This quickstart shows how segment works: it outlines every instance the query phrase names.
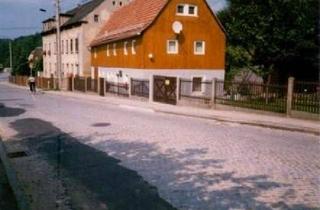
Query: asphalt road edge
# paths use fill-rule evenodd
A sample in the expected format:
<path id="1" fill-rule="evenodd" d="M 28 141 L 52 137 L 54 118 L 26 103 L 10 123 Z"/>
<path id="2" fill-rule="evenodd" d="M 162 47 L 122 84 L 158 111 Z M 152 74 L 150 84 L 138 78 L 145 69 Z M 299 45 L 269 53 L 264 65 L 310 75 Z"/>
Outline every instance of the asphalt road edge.
<path id="1" fill-rule="evenodd" d="M 15 196 L 18 207 L 21 210 L 31 210 L 30 205 L 28 201 L 27 196 L 24 192 L 23 188 L 21 184 L 18 180 L 16 172 L 10 162 L 9 158 L 7 157 L 7 153 L 5 145 L 1 137 L 0 138 L 0 157 L 5 169 L 8 180 L 9 183 Z"/>

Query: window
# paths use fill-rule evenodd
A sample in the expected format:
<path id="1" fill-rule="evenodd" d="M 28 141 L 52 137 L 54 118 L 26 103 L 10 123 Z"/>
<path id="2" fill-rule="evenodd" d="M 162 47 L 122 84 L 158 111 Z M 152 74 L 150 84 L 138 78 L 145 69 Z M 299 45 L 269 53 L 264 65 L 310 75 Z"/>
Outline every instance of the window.
<path id="1" fill-rule="evenodd" d="M 66 40 L 66 53 L 67 55 L 69 51 L 68 40 Z"/>
<path id="2" fill-rule="evenodd" d="M 132 40 L 132 41 L 131 45 L 132 43 L 131 50 L 132 54 L 135 55 L 136 53 L 135 45 L 136 41 L 137 40 Z"/>
<path id="3" fill-rule="evenodd" d="M 195 41 L 194 44 L 194 54 L 197 55 L 204 55 L 205 53 L 205 42 L 203 41 Z"/>
<path id="4" fill-rule="evenodd" d="M 202 77 L 193 77 L 192 80 L 192 91 L 195 92 L 201 92 L 202 90 Z"/>
<path id="5" fill-rule="evenodd" d="M 114 7 L 116 2 L 114 0 L 112 3 Z"/>
<path id="6" fill-rule="evenodd" d="M 106 51 L 108 58 L 110 55 L 110 49 L 108 48 L 110 48 L 108 44 L 107 47 Z"/>
<path id="7" fill-rule="evenodd" d="M 116 56 L 117 55 L 116 48 L 116 43 L 114 43 L 113 46 L 113 55 Z"/>
<path id="8" fill-rule="evenodd" d="M 75 40 L 75 53 L 79 53 L 79 40 L 77 37 Z"/>
<path id="9" fill-rule="evenodd" d="M 54 53 L 56 56 L 57 52 L 57 44 L 58 43 L 54 42 Z"/>
<path id="10" fill-rule="evenodd" d="M 51 43 L 49 43 L 49 47 L 48 54 L 50 57 L 51 53 Z"/>
<path id="11" fill-rule="evenodd" d="M 167 53 L 170 54 L 178 54 L 178 41 L 176 40 L 168 40 L 167 43 Z"/>
<path id="12" fill-rule="evenodd" d="M 61 44 L 61 53 L 64 54 L 64 41 L 62 39 Z"/>
<path id="13" fill-rule="evenodd" d="M 128 51 L 127 48 L 128 42 L 126 40 L 124 43 L 124 55 L 128 55 Z"/>
<path id="14" fill-rule="evenodd" d="M 184 4 L 181 4 L 177 5 L 177 7 L 176 14 L 180 16 L 198 16 L 198 7 L 194 5 Z"/>
<path id="15" fill-rule="evenodd" d="M 95 14 L 94 17 L 94 22 L 99 22 L 99 15 Z"/>
<path id="16" fill-rule="evenodd" d="M 196 11 L 196 7 L 194 6 L 189 6 L 188 13 L 190 15 L 195 15 Z"/>
<path id="17" fill-rule="evenodd" d="M 177 8 L 177 14 L 182 14 L 183 16 L 184 12 L 184 5 L 178 5 Z"/>
<path id="18" fill-rule="evenodd" d="M 119 5 L 122 6 L 122 1 L 121 2 L 120 0 Z"/>
<path id="19" fill-rule="evenodd" d="M 73 51 L 73 40 L 71 38 L 70 43 L 70 52 L 72 55 Z"/>
<path id="20" fill-rule="evenodd" d="M 94 59 L 98 58 L 97 57 L 97 50 L 98 49 L 94 48 Z"/>

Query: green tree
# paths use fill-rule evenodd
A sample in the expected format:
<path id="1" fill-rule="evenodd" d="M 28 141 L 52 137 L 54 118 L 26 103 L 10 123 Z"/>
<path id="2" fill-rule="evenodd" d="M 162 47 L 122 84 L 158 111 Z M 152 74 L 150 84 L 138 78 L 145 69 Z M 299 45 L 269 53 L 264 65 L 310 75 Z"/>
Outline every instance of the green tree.
<path id="1" fill-rule="evenodd" d="M 285 81 L 288 76 L 294 76 L 303 79 L 313 80 L 318 79 L 318 71 L 319 65 L 318 54 L 319 44 L 318 40 L 319 32 L 318 28 L 319 18 L 318 12 L 319 6 L 318 0 L 228 0 L 228 6 L 225 10 L 221 11 L 218 15 L 227 31 L 229 47 L 227 53 L 229 69 L 240 69 L 244 67 L 252 69 L 257 73 L 266 79 L 270 75 L 276 75 L 280 80 Z"/>
<path id="2" fill-rule="evenodd" d="M 41 35 L 39 34 L 35 34 L 33 35 L 25 36 L 17 38 L 12 41 L 13 67 L 13 74 L 24 75 L 29 75 L 30 71 L 27 59 L 29 55 L 36 47 L 41 46 L 42 46 L 42 42 Z M 7 40 L 2 39 L 1 41 L 0 39 L 0 63 L 4 63 L 5 66 L 9 66 L 9 40 L 5 39 Z"/>

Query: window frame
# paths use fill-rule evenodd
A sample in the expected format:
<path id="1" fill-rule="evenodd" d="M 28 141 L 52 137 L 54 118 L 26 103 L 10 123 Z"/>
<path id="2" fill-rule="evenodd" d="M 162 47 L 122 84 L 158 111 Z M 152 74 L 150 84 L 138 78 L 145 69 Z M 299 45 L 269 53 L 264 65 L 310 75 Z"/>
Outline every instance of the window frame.
<path id="1" fill-rule="evenodd" d="M 107 44 L 106 49 L 106 53 L 107 57 L 110 57 L 110 48 L 109 44 Z"/>
<path id="2" fill-rule="evenodd" d="M 179 44 L 178 40 L 174 39 L 170 39 L 168 40 L 167 41 L 167 54 L 171 54 L 175 55 L 173 54 L 178 54 L 179 52 Z M 170 42 L 175 42 L 175 47 L 176 47 L 175 51 L 170 51 Z"/>
<path id="3" fill-rule="evenodd" d="M 94 17 L 93 18 L 95 23 L 99 23 L 99 15 L 98 14 L 94 14 Z"/>
<path id="4" fill-rule="evenodd" d="M 79 45 L 80 47 L 79 42 L 79 38 L 75 38 L 75 53 L 78 54 L 79 52 Z"/>
<path id="5" fill-rule="evenodd" d="M 124 44 L 124 55 L 126 55 L 127 57 L 128 53 L 128 48 L 127 50 L 128 41 L 125 41 Z"/>
<path id="6" fill-rule="evenodd" d="M 194 4 L 178 4 L 176 8 L 176 15 L 179 16 L 185 16 L 194 17 L 198 17 L 198 6 Z M 190 13 L 190 7 L 193 7 L 194 9 L 194 14 L 190 14 L 189 11 Z M 178 9 L 181 6 L 183 6 L 183 13 L 180 13 Z"/>
<path id="7" fill-rule="evenodd" d="M 205 78 L 202 76 L 192 76 L 191 80 L 192 82 L 192 86 L 191 88 L 192 94 L 200 94 L 204 93 L 204 86 L 203 82 Z M 194 80 L 195 78 L 199 78 L 201 79 L 200 86 L 200 90 L 194 90 L 195 86 L 194 88 L 195 84 L 194 86 Z"/>
<path id="8" fill-rule="evenodd" d="M 131 43 L 131 51 L 132 55 L 136 55 L 136 40 L 132 40 Z"/>
<path id="9" fill-rule="evenodd" d="M 113 56 L 117 56 L 117 51 L 116 50 L 117 44 L 115 43 L 113 43 Z"/>
<path id="10" fill-rule="evenodd" d="M 194 55 L 205 55 L 206 51 L 205 47 L 206 49 L 206 42 L 202 40 L 197 40 L 195 41 L 194 42 Z M 200 42 L 202 43 L 202 50 L 201 52 L 197 52 L 197 43 L 201 43 Z"/>

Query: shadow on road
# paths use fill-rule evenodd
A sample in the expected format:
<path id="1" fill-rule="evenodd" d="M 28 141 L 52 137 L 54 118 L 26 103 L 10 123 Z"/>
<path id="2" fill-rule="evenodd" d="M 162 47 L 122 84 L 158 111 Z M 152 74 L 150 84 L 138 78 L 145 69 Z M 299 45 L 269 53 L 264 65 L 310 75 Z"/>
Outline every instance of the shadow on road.
<path id="1" fill-rule="evenodd" d="M 253 176 L 241 177 L 237 176 L 235 172 L 225 172 L 224 167 L 224 160 L 206 159 L 201 157 L 209 152 L 205 149 L 187 149 L 183 151 L 169 150 L 160 152 L 156 145 L 131 141 L 131 142 L 109 139 L 87 146 L 93 138 L 75 139 L 50 123 L 42 120 L 29 118 L 15 121 L 10 126 L 18 132 L 17 138 L 25 138 L 20 142 L 28 147 L 31 153 L 41 155 L 53 166 L 57 169 L 57 176 L 62 179 L 69 190 L 69 194 L 75 193 L 83 187 L 95 197 L 102 205 L 94 209 L 123 210 L 158 210 L 175 209 L 160 197 L 157 189 L 148 183 L 136 172 L 121 165 L 120 159 L 125 160 L 125 164 L 140 171 L 141 175 L 161 189 L 163 197 L 180 209 L 249 209 L 270 210 L 275 208 L 299 210 L 313 209 L 303 204 L 294 205 L 287 203 L 288 198 L 295 197 L 295 192 L 288 185 L 271 181 L 267 175 L 258 174 Z M 288 191 L 279 199 L 273 202 L 265 202 L 258 198 L 267 193 L 284 187 Z M 207 173 L 208 168 L 214 168 L 216 173 Z M 75 209 L 85 209 L 81 205 Z M 221 186 L 209 189 L 208 186 Z M 109 151 L 109 154 L 101 151 Z"/>
<path id="2" fill-rule="evenodd" d="M 25 113 L 25 110 L 23 109 L 18 108 L 14 108 L 6 107 L 4 104 L 0 103 L 0 117 L 13 117 L 21 115 L 21 114 Z"/>
<path id="3" fill-rule="evenodd" d="M 50 123 L 37 119 L 24 119 L 13 122 L 11 125 L 18 133 L 16 137 L 22 138 L 27 135 L 29 137 L 20 142 L 27 146 L 32 154 L 43 155 L 48 162 L 57 169 L 57 176 L 64 181 L 64 183 L 70 194 L 77 194 L 83 187 L 93 195 L 95 200 L 98 200 L 100 207 L 95 207 L 95 209 L 122 210 L 171 210 L 175 209 L 158 195 L 157 189 L 149 184 L 139 175 L 134 171 L 126 168 L 120 165 L 120 161 L 100 151 L 81 143 L 69 135 L 60 131 Z M 76 209 L 85 209 L 86 203 L 81 204 L 81 201 L 73 200 Z"/>

